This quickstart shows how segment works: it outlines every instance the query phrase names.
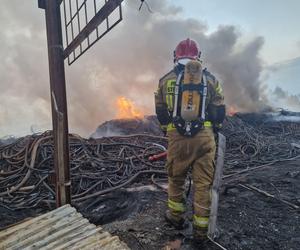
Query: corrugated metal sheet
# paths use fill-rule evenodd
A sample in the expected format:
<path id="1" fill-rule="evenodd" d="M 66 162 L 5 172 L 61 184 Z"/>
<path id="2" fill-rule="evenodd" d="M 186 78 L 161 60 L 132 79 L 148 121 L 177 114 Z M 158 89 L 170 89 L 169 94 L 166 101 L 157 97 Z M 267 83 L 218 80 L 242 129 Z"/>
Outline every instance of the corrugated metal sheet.
<path id="1" fill-rule="evenodd" d="M 100 227 L 93 225 L 72 207 L 70 205 L 66 205 L 50 212 L 15 225 L 4 230 L 0 231 L 0 250 L 9 249 L 9 250 L 42 249 L 56 250 L 69 249 L 83 249 L 90 250 L 94 249 L 113 250 L 129 250 L 125 243 L 121 242 L 117 236 L 113 236 L 106 232 Z"/>

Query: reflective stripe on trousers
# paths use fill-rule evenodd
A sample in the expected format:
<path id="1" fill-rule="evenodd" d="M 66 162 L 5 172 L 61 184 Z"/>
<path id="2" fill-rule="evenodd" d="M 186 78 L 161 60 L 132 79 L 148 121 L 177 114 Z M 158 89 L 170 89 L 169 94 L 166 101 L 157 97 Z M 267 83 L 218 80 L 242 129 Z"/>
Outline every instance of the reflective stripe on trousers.
<path id="1" fill-rule="evenodd" d="M 169 209 L 170 209 L 175 212 L 181 212 L 181 213 L 185 212 L 186 208 L 185 209 L 185 204 L 180 202 L 176 202 L 169 199 L 168 200 L 168 205 Z"/>
<path id="2" fill-rule="evenodd" d="M 195 215 L 193 217 L 193 224 L 197 227 L 203 228 L 207 228 L 209 223 L 209 217 L 203 217 Z"/>

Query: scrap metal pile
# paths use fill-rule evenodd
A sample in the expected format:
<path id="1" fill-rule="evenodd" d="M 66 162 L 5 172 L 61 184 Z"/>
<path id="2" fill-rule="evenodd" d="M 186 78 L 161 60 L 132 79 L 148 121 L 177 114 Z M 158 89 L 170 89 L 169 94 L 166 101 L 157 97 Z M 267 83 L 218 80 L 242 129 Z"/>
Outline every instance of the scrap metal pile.
<path id="1" fill-rule="evenodd" d="M 159 163 L 151 163 L 146 160 L 149 156 L 158 153 L 165 149 L 166 143 L 166 139 L 161 137 L 148 135 L 138 135 L 87 140 L 75 135 L 70 135 L 69 139 L 70 149 L 71 169 L 72 191 L 72 198 L 75 203 L 98 195 L 104 194 L 133 182 L 144 175 L 161 174 L 165 174 L 163 165 Z M 12 210 L 16 209 L 34 207 L 41 203 L 53 203 L 55 194 L 54 187 L 53 150 L 53 142 L 51 132 L 47 132 L 43 134 L 27 136 L 19 139 L 13 143 L 0 148 L 0 205 Z"/>
<path id="2" fill-rule="evenodd" d="M 107 193 L 134 183 L 149 182 L 153 175 L 157 178 L 165 178 L 164 160 L 153 162 L 148 161 L 148 157 L 163 152 L 168 143 L 165 137 L 143 134 L 109 137 L 97 139 L 84 139 L 76 135 L 70 135 L 70 154 L 71 164 L 72 198 L 73 202 L 77 203 Z M 21 138 L 8 145 L 0 145 L 0 206 L 13 210 L 25 208 L 30 208 L 46 204 L 55 204 L 53 157 L 53 142 L 51 132 L 46 132 L 39 135 L 32 135 Z M 225 161 L 225 178 L 231 177 L 252 169 L 279 161 L 293 159 L 299 156 L 300 151 L 296 143 L 300 141 L 300 123 L 290 122 L 279 122 L 271 121 L 267 122 L 262 118 L 256 122 L 254 113 L 250 123 L 248 117 L 238 116 L 228 117 L 225 122 L 223 132 L 227 138 L 227 145 Z"/>
<path id="3" fill-rule="evenodd" d="M 225 166 L 223 178 L 227 179 L 239 175 L 249 171 L 268 166 L 283 161 L 296 159 L 300 157 L 300 122 L 284 121 L 276 121 L 273 116 L 264 114 L 237 114 L 232 117 L 227 117 L 223 128 L 223 132 L 226 136 L 226 143 Z"/>

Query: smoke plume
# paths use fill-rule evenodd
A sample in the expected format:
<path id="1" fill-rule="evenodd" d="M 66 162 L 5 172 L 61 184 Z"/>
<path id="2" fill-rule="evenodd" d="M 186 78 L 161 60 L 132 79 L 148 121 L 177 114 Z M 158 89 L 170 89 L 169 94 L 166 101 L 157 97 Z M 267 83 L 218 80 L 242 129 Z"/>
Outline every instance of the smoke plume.
<path id="1" fill-rule="evenodd" d="M 272 94 L 271 101 L 272 101 L 278 105 L 281 105 L 282 108 L 287 108 L 290 110 L 299 111 L 300 109 L 300 96 L 299 94 L 297 95 L 290 94 L 286 91 L 279 87 L 276 87 Z"/>
<path id="2" fill-rule="evenodd" d="M 131 99 L 147 114 L 154 114 L 154 103 L 153 92 L 157 89 L 158 79 L 172 68 L 173 50 L 180 40 L 190 37 L 198 41 L 201 47 L 204 64 L 222 82 L 227 105 L 235 106 L 239 111 L 258 111 L 263 105 L 263 86 L 259 79 L 262 68 L 262 63 L 259 57 L 259 52 L 264 42 L 262 37 L 258 37 L 241 45 L 241 35 L 235 26 L 220 26 L 215 32 L 208 34 L 206 25 L 198 20 L 190 18 L 184 18 L 181 9 L 164 0 L 152 0 L 150 4 L 154 12 L 153 15 L 143 8 L 141 12 L 137 11 L 140 1 L 135 0 L 124 1 L 123 21 L 76 62 L 71 66 L 66 66 L 69 123 L 70 131 L 87 136 L 102 122 L 114 118 L 116 114 L 115 101 L 118 96 L 124 96 Z M 44 12 L 37 8 L 37 1 L 27 1 L 11 0 L 5 2 L 5 8 L 0 8 L 0 53 L 2 57 L 2 62 L 0 68 L 0 135 L 29 133 L 32 123 L 39 129 L 51 129 L 51 121 L 48 66 Z"/>

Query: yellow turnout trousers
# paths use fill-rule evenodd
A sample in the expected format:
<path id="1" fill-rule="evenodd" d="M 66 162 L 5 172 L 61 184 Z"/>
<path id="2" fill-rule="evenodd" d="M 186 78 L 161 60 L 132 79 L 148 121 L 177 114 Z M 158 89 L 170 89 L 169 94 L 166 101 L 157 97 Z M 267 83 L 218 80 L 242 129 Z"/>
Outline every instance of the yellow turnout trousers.
<path id="1" fill-rule="evenodd" d="M 168 132 L 168 148 L 167 165 L 166 165 L 168 173 L 168 208 L 174 217 L 181 217 L 185 211 L 184 186 L 187 174 L 190 168 L 192 168 L 192 176 L 194 193 L 193 200 L 193 206 L 194 210 L 193 223 L 194 227 L 199 228 L 204 233 L 207 231 L 211 200 L 210 191 L 213 181 L 214 173 L 214 162 L 216 146 L 213 132 L 211 128 L 205 128 L 192 137 L 185 137 L 179 134 L 176 129 Z"/>

